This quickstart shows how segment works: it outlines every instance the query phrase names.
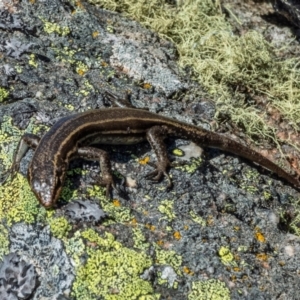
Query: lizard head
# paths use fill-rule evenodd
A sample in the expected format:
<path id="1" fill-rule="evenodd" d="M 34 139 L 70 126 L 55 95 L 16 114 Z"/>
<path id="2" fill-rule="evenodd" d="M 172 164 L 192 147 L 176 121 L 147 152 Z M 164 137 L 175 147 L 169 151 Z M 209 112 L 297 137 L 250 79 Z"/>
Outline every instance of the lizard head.
<path id="1" fill-rule="evenodd" d="M 54 161 L 49 160 L 37 161 L 33 158 L 29 167 L 28 172 L 28 180 L 32 190 L 39 201 L 44 207 L 49 208 L 54 206 L 60 195 L 62 188 L 67 168 L 67 164 L 62 161 L 58 163 L 54 163 Z"/>

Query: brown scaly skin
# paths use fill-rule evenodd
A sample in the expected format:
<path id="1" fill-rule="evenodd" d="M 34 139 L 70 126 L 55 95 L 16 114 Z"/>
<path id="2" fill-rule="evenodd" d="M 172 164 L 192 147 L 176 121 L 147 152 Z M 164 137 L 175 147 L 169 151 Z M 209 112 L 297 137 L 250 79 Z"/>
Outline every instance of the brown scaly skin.
<path id="1" fill-rule="evenodd" d="M 17 171 L 21 159 L 29 147 L 35 148 L 35 153 L 29 166 L 28 175 L 29 184 L 41 204 L 47 207 L 53 207 L 59 197 L 65 176 L 70 160 L 79 157 L 91 160 L 99 160 L 102 174 L 99 184 L 106 186 L 108 195 L 111 187 L 115 188 L 108 155 L 105 151 L 89 146 L 93 144 L 135 144 L 147 139 L 157 156 L 156 168 L 147 176 L 156 181 L 160 180 L 164 175 L 168 178 L 170 187 L 171 181 L 167 172 L 171 165 L 169 160 L 164 142 L 165 137 L 170 136 L 191 140 L 200 146 L 218 148 L 254 162 L 272 171 L 296 187 L 300 187 L 299 178 L 290 174 L 257 152 L 223 135 L 211 131 L 140 109 L 128 108 L 106 108 L 79 113 L 61 119 L 39 140 L 37 136 L 26 134 L 21 140 L 17 149 L 12 170 Z"/>

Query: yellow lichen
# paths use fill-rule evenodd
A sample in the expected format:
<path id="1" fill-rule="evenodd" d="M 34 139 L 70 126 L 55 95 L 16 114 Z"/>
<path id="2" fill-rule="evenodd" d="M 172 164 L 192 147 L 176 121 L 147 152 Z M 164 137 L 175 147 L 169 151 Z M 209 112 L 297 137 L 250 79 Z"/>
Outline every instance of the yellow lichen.
<path id="1" fill-rule="evenodd" d="M 223 246 L 219 249 L 218 253 L 220 257 L 222 263 L 227 266 L 230 265 L 236 266 L 236 262 L 234 262 L 234 255 L 233 255 L 228 247 Z"/>
<path id="2" fill-rule="evenodd" d="M 67 219 L 63 217 L 58 217 L 60 218 L 51 218 L 48 220 L 50 227 L 51 233 L 56 237 L 61 239 L 67 236 L 67 235 L 72 228 Z"/>
<path id="3" fill-rule="evenodd" d="M 192 284 L 192 289 L 190 293 L 188 295 L 188 300 L 230 300 L 230 292 L 225 283 L 221 281 L 214 279 L 209 279 L 211 280 L 194 282 Z"/>
<path id="4" fill-rule="evenodd" d="M 96 248 L 87 247 L 88 258 L 86 263 L 78 267 L 77 274 L 73 287 L 72 295 L 79 300 L 94 299 L 99 297 L 110 300 L 137 299 L 160 299 L 159 294 L 154 293 L 152 286 L 149 282 L 140 278 L 141 274 L 152 265 L 152 261 L 145 253 L 132 250 L 125 247 L 120 243 L 116 242 L 112 234 L 106 233 L 103 238 L 91 228 L 82 232 L 81 236 L 89 241 L 96 244 Z"/>
<path id="5" fill-rule="evenodd" d="M 39 214 L 45 214 L 41 211 L 45 209 L 40 206 L 36 198 L 32 192 L 28 184 L 27 179 L 20 174 L 16 174 L 13 179 L 0 186 L 0 219 L 6 218 L 9 225 L 13 223 L 23 221 L 27 223 L 33 223 L 36 219 Z"/>
<path id="6" fill-rule="evenodd" d="M 164 214 L 166 218 L 170 221 L 172 221 L 176 216 L 173 210 L 173 208 L 174 202 L 170 200 L 163 200 L 159 206 L 158 205 L 158 210 L 163 214 Z"/>
<path id="7" fill-rule="evenodd" d="M 8 97 L 9 93 L 5 88 L 0 88 L 0 102 L 2 102 Z"/>
<path id="8" fill-rule="evenodd" d="M 42 19 L 42 20 L 44 24 L 44 31 L 49 34 L 54 33 L 56 33 L 62 36 L 65 36 L 69 34 L 70 32 L 70 30 L 68 26 L 60 26 L 59 24 L 50 22 L 47 21 Z"/>
<path id="9" fill-rule="evenodd" d="M 8 231 L 3 224 L 0 224 L 0 261 L 2 261 L 4 255 L 8 254 L 9 252 L 9 242 Z"/>

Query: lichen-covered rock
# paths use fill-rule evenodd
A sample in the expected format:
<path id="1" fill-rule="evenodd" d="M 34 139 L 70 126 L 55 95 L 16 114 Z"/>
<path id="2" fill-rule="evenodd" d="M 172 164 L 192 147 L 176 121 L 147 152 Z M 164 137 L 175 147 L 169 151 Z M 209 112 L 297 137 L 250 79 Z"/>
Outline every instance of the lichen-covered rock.
<path id="1" fill-rule="evenodd" d="M 32 294 L 38 283 L 38 278 L 37 273 L 33 265 L 26 262 L 16 253 L 10 253 L 4 257 L 2 262 L 0 265 L 0 299 L 3 300 L 28 299 Z"/>
<path id="2" fill-rule="evenodd" d="M 35 226 L 19 223 L 12 226 L 11 244 L 10 248 L 11 252 L 18 252 L 24 261 L 31 261 L 39 271 L 39 285 L 33 295 L 30 299 L 36 300 L 39 299 L 57 299 L 62 296 L 67 296 L 70 291 L 74 276 L 75 271 L 70 260 L 65 252 L 62 242 L 51 235 L 50 231 L 48 226 L 35 225 Z"/>
<path id="3" fill-rule="evenodd" d="M 99 205 L 89 200 L 84 201 L 80 200 L 77 200 L 70 203 L 65 207 L 66 216 L 67 215 L 73 220 L 87 222 L 99 222 L 99 221 L 107 216 L 105 212 L 99 207 Z"/>

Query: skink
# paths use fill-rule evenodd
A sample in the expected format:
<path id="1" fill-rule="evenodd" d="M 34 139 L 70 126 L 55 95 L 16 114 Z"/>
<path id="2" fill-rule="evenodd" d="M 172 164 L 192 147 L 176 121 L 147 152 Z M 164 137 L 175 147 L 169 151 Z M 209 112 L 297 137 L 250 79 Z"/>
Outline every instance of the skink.
<path id="1" fill-rule="evenodd" d="M 158 182 L 164 175 L 168 178 L 170 186 L 170 179 L 167 172 L 171 164 L 168 158 L 166 147 L 163 140 L 168 136 L 191 140 L 201 146 L 218 148 L 252 161 L 272 171 L 299 189 L 300 182 L 298 177 L 290 174 L 257 152 L 221 134 L 215 133 L 208 130 L 140 109 L 128 108 L 108 108 L 87 111 L 62 118 L 40 139 L 36 136 L 31 134 L 25 134 L 20 141 L 15 156 L 12 169 L 13 172 L 17 171 L 21 160 L 29 147 L 36 150 L 29 166 L 28 175 L 28 180 L 32 190 L 41 204 L 48 208 L 54 206 L 59 197 L 70 161 L 78 157 L 90 160 L 99 160 L 102 174 L 99 184 L 106 186 L 108 197 L 110 188 L 115 187 L 108 155 L 105 151 L 90 145 L 96 144 L 135 144 L 147 139 L 155 153 L 157 157 L 156 167 L 148 176 Z"/>

